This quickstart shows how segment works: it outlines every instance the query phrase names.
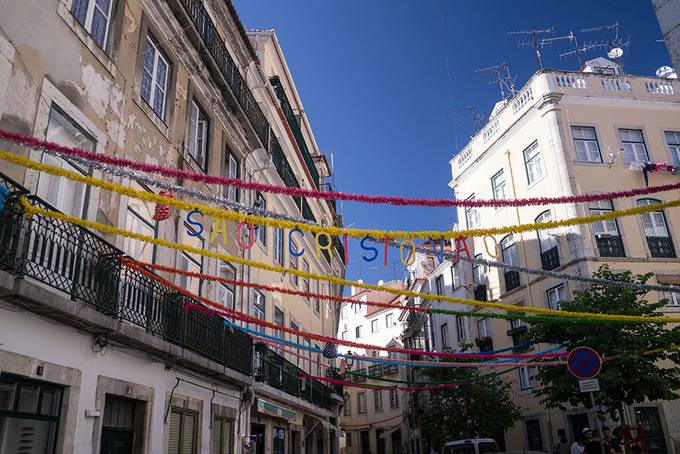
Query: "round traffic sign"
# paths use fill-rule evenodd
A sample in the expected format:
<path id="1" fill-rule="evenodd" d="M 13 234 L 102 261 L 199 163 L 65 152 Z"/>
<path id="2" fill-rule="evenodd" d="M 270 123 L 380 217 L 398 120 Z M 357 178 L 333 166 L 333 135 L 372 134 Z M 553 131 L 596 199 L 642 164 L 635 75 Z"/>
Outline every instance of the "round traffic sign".
<path id="1" fill-rule="evenodd" d="M 596 377 L 599 373 L 601 369 L 602 363 L 601 359 L 597 352 L 591 348 L 587 347 L 577 347 L 569 352 L 567 359 L 567 366 L 569 371 L 576 377 L 580 379 L 590 379 Z"/>

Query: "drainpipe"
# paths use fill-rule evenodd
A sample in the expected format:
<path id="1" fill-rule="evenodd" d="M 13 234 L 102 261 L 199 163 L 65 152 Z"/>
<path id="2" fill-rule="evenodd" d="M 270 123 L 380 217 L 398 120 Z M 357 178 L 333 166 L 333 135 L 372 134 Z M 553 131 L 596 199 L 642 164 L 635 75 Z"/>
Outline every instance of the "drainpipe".
<path id="1" fill-rule="evenodd" d="M 517 197 L 516 189 L 509 148 L 505 153 L 507 158 L 509 170 L 511 185 L 513 193 L 513 198 L 516 199 Z M 528 273 L 525 273 L 527 290 L 528 296 L 528 306 L 532 307 L 534 306 L 531 291 L 530 281 L 531 277 Z M 523 236 L 522 232 L 519 233 L 521 251 L 525 267 L 528 266 L 527 258 Z M 517 225 L 521 223 L 520 216 L 519 207 L 515 207 Z"/>

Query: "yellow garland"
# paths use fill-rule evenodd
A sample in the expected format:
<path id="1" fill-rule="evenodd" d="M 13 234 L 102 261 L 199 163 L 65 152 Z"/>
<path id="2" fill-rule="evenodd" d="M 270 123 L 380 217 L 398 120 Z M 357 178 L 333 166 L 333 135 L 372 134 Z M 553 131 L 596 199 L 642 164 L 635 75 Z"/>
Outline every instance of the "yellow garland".
<path id="1" fill-rule="evenodd" d="M 206 215 L 254 225 L 264 225 L 287 229 L 297 228 L 315 233 L 323 233 L 336 236 L 346 235 L 358 238 L 369 236 L 380 239 L 386 238 L 397 239 L 445 239 L 515 233 L 591 223 L 662 210 L 668 208 L 680 206 L 680 200 L 613 211 L 605 214 L 574 218 L 565 220 L 500 227 L 474 229 L 455 231 L 390 231 L 370 229 L 345 228 L 298 223 L 290 221 L 245 214 L 205 205 L 192 203 L 133 189 L 76 173 L 71 171 L 41 163 L 4 151 L 0 151 L 0 158 L 22 166 L 60 176 L 139 199 L 169 206 L 188 211 L 198 208 Z"/>
<path id="2" fill-rule="evenodd" d="M 567 318 L 583 318 L 593 320 L 609 320 L 640 323 L 680 323 L 680 317 L 671 317 L 667 316 L 651 317 L 580 312 L 570 312 L 541 308 L 526 307 L 500 303 L 495 303 L 438 295 L 428 294 L 347 280 L 338 277 L 321 275 L 281 266 L 273 265 L 220 253 L 209 250 L 172 242 L 91 221 L 69 216 L 65 214 L 31 205 L 27 197 L 23 196 L 19 199 L 28 217 L 38 214 L 91 229 L 122 236 L 157 245 L 243 265 L 275 272 L 292 274 L 300 277 L 326 281 L 334 284 L 357 287 L 411 297 L 417 297 L 429 300 L 436 300 L 510 312 L 530 313 Z"/>

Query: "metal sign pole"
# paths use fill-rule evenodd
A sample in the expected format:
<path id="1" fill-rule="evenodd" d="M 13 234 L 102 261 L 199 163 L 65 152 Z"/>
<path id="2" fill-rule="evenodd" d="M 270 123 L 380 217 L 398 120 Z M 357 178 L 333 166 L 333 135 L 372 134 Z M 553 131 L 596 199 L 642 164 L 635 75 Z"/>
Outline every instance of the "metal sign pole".
<path id="1" fill-rule="evenodd" d="M 609 454 L 605 452 L 603 439 L 603 435 L 601 423 L 598 416 L 594 398 L 594 392 L 590 391 L 590 397 L 591 403 L 594 413 L 596 425 L 597 433 L 598 431 L 600 449 L 603 454 Z"/>

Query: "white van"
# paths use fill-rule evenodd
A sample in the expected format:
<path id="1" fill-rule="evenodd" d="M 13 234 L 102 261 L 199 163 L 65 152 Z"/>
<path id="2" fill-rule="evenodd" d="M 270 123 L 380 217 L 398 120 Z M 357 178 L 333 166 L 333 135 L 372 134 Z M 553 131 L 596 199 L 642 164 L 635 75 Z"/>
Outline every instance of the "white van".
<path id="1" fill-rule="evenodd" d="M 473 438 L 475 439 L 470 439 L 451 441 L 447 442 L 443 447 L 442 454 L 479 454 L 496 453 L 500 451 L 498 446 L 494 440 L 489 438 Z"/>

